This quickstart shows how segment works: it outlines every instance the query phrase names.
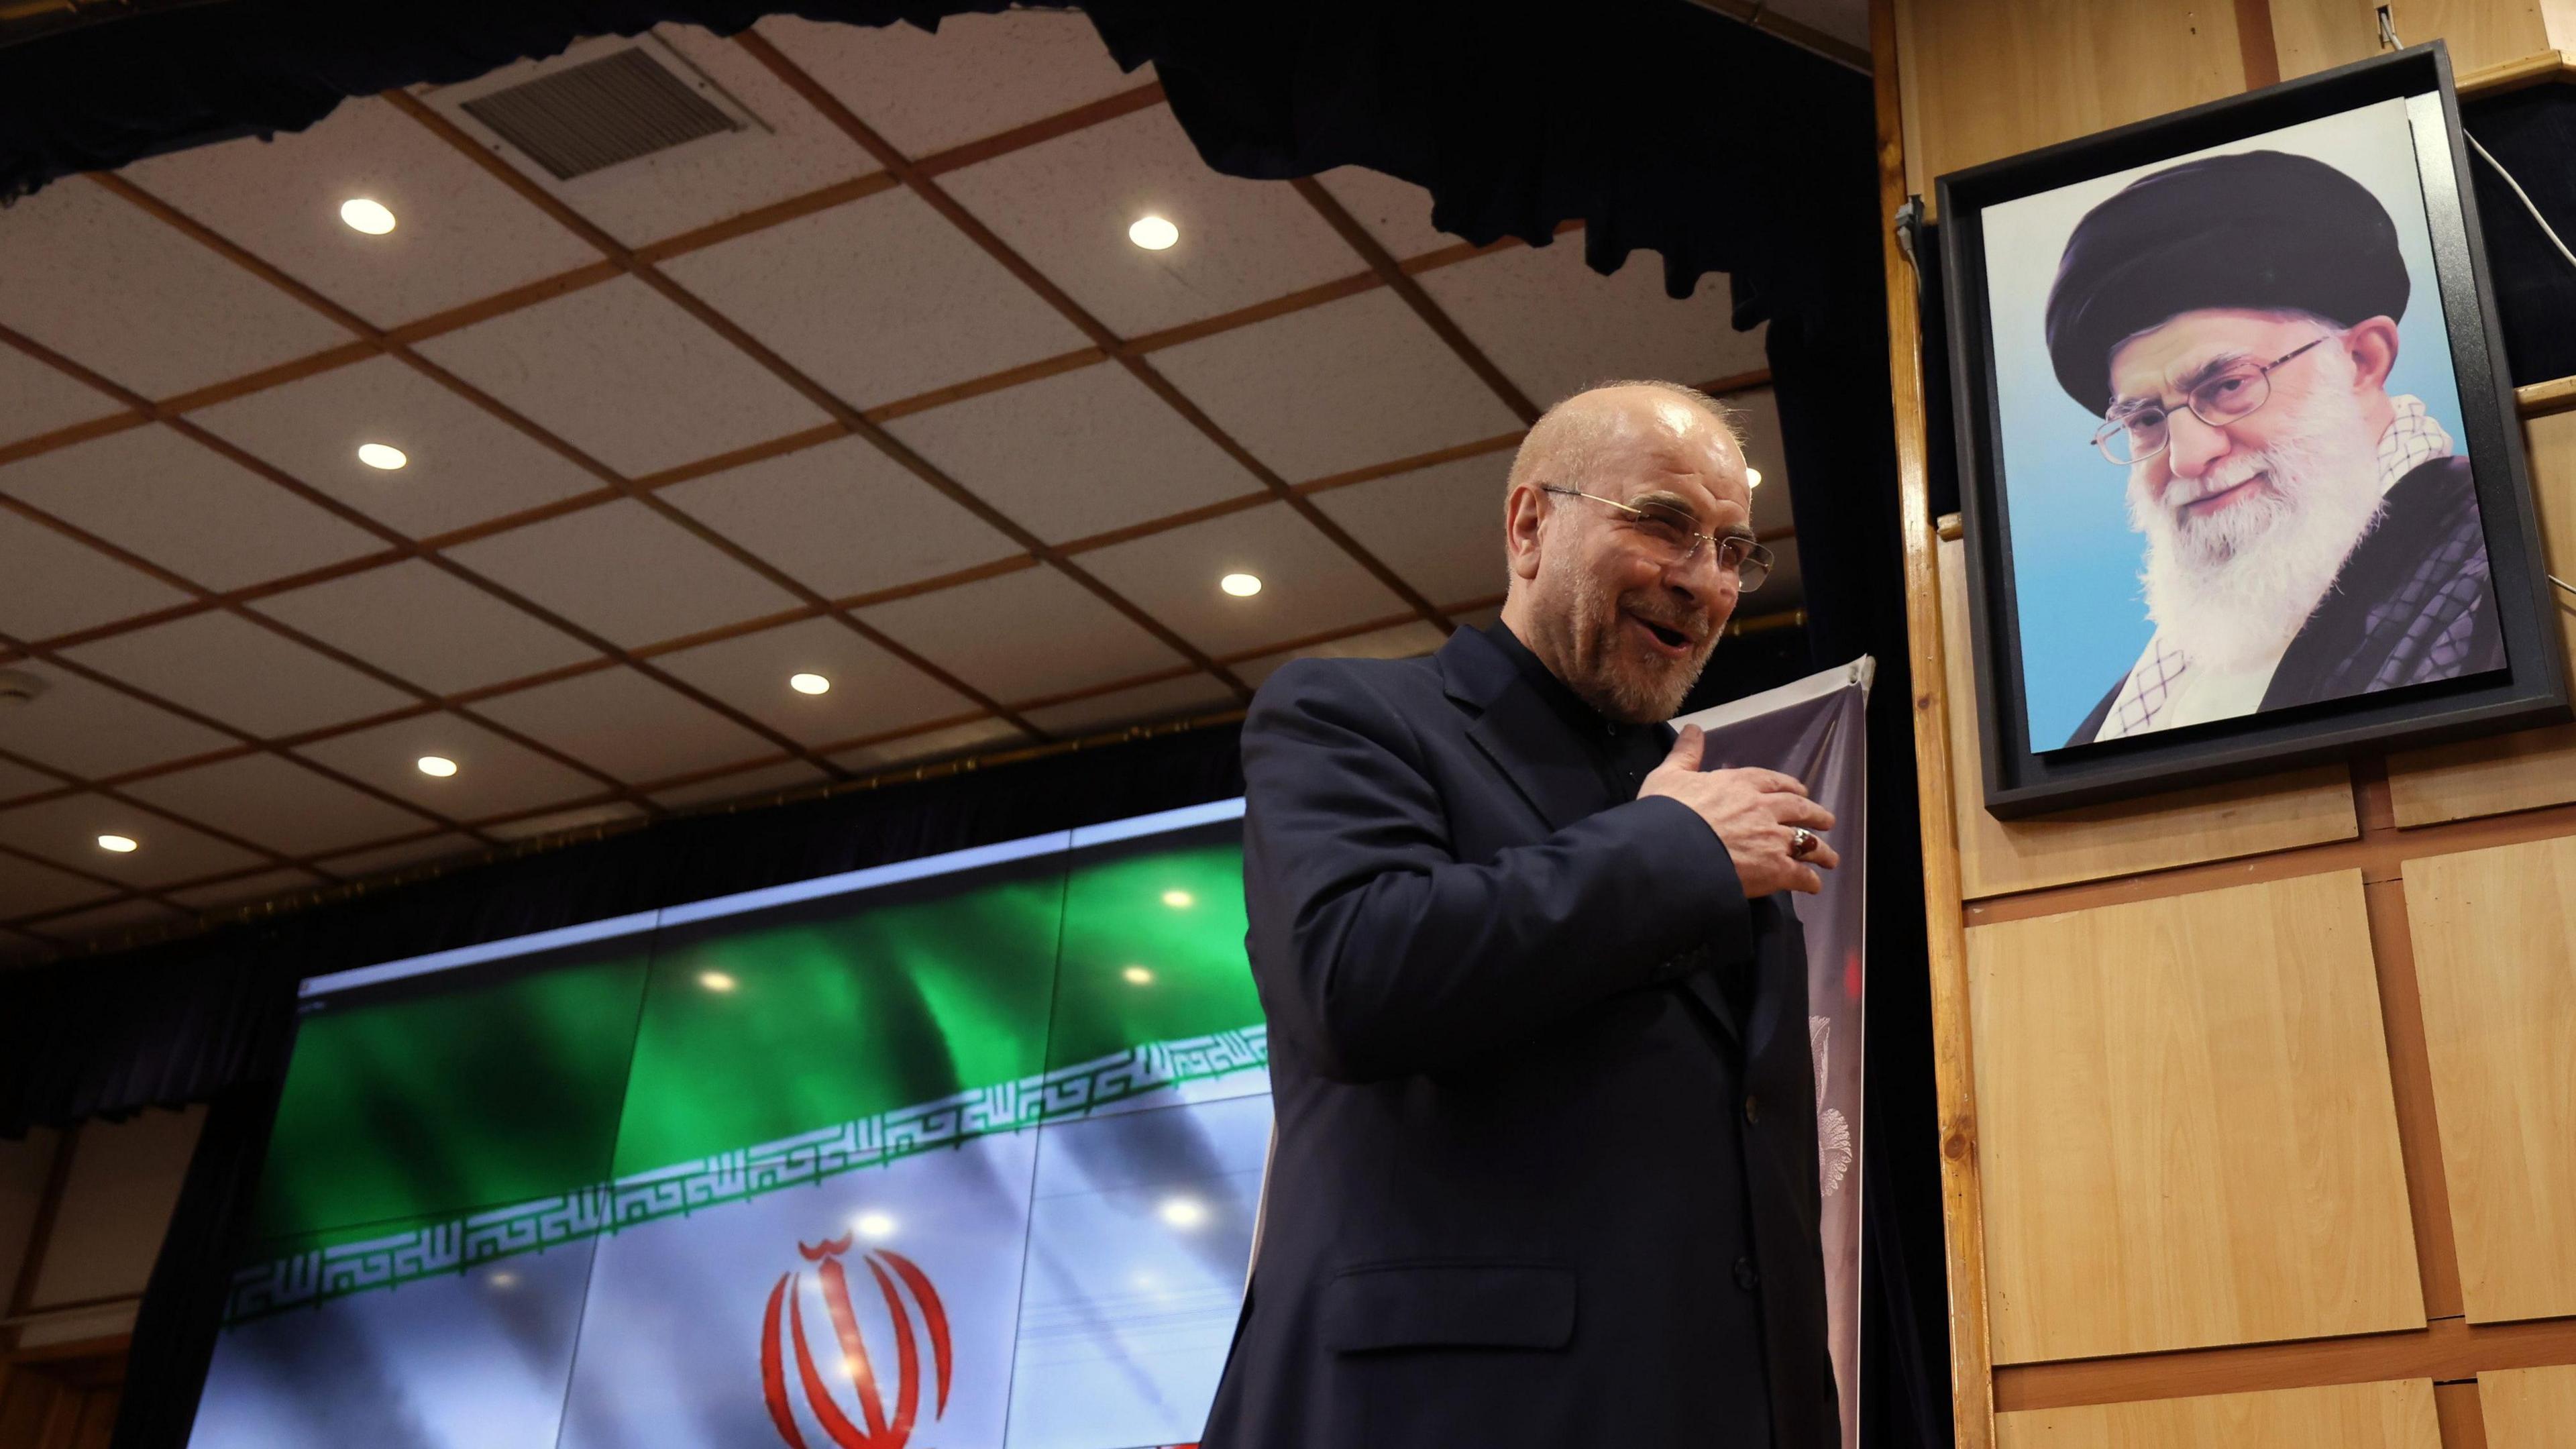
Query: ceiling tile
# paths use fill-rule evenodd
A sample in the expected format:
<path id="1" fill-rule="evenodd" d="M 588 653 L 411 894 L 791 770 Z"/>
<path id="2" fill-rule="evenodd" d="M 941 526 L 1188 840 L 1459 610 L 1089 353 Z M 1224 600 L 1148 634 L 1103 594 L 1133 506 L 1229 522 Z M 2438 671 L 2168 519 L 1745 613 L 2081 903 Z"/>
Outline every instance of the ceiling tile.
<path id="1" fill-rule="evenodd" d="M 386 542 L 171 429 L 148 426 L 46 453 L 0 468 L 0 490 L 206 587 L 226 591 L 383 549 Z"/>
<path id="2" fill-rule="evenodd" d="M 1436 229 L 1430 222 L 1434 199 L 1427 189 L 1365 167 L 1350 165 L 1320 172 L 1315 178 L 1396 258 L 1407 259 L 1458 244 L 1463 239 Z"/>
<path id="3" fill-rule="evenodd" d="M 820 410 L 696 319 L 634 278 L 622 277 L 420 343 L 419 351 L 628 477 L 653 472 L 803 430 L 829 420 Z"/>
<path id="4" fill-rule="evenodd" d="M 63 783 L 58 777 L 0 758 L 0 804 L 59 788 Z M 0 746 L 4 746 L 11 740 L 5 725 L 14 716 L 11 712 L 0 712 Z M 12 706 L 13 710 L 25 706 Z"/>
<path id="5" fill-rule="evenodd" d="M 1061 737 L 1098 733 L 1120 727 L 1233 709 L 1239 704 L 1232 691 L 1204 672 L 1031 711 L 1027 717 L 1040 728 Z"/>
<path id="6" fill-rule="evenodd" d="M 1030 736 L 998 718 L 987 718 L 832 755 L 832 762 L 861 775 L 885 771 L 909 764 L 920 764 L 968 753 L 989 752 L 1031 742 Z"/>
<path id="7" fill-rule="evenodd" d="M 256 601 L 249 607 L 442 696 L 523 677 L 599 657 L 588 645 L 425 560 L 412 559 Z"/>
<path id="8" fill-rule="evenodd" d="M 1184 660 L 1142 628 L 1054 568 L 1037 568 L 873 607 L 860 615 L 911 649 L 1005 704 L 1170 668 Z"/>
<path id="9" fill-rule="evenodd" d="M 678 810 L 742 800 L 756 807 L 778 793 L 823 783 L 831 777 L 803 761 L 790 760 L 755 769 L 728 773 L 695 783 L 655 792 L 650 798 L 662 807 Z"/>
<path id="10" fill-rule="evenodd" d="M 472 822 L 607 793 L 612 787 L 455 713 L 441 712 L 393 722 L 300 745 L 295 752 L 354 778 L 460 821 Z M 455 775 L 437 779 L 419 772 L 416 761 L 431 754 L 450 759 L 460 767 Z"/>
<path id="11" fill-rule="evenodd" d="M 211 912 L 274 899 L 294 893 L 316 889 L 327 884 L 322 877 L 300 869 L 287 868 L 255 874 L 224 882 L 168 892 L 170 897 L 193 910 Z"/>
<path id="12" fill-rule="evenodd" d="M 505 840 L 525 840 L 577 831 L 593 830 L 597 827 L 643 819 L 649 813 L 640 806 L 626 800 L 612 800 L 543 814 L 526 816 L 493 824 L 486 829 L 488 833 Z"/>
<path id="13" fill-rule="evenodd" d="M 126 168 L 126 178 L 376 325 L 391 327 L 598 260 L 598 253 L 387 101 L 353 96 L 303 132 L 241 139 L 153 158 Z M 340 220 L 339 206 L 352 198 L 373 199 L 393 211 L 397 227 L 383 235 L 363 235 Z"/>
<path id="14" fill-rule="evenodd" d="M 1393 294 L 1381 289 L 1158 351 L 1151 361 L 1254 455 L 1294 482 L 1412 456 L 1515 430 L 1520 420 Z"/>
<path id="15" fill-rule="evenodd" d="M 1314 494 L 1314 502 L 1358 541 L 1437 605 L 1502 593 L 1507 581 L 1503 519 L 1506 482 L 1513 454 L 1499 451 Z"/>
<path id="16" fill-rule="evenodd" d="M 57 940 L 113 949 L 124 937 L 154 937 L 171 928 L 191 924 L 193 917 L 150 900 L 133 898 L 50 919 L 34 928 Z"/>
<path id="17" fill-rule="evenodd" d="M 777 754 L 775 744 L 640 673 L 623 668 L 588 674 L 487 700 L 476 706 L 479 713 L 630 782 L 656 781 L 703 768 Z"/>
<path id="18" fill-rule="evenodd" d="M 1260 482 L 1119 365 L 1096 365 L 897 419 L 888 428 L 949 475 L 1023 526 L 1052 543 L 1087 536 L 1258 491 Z"/>
<path id="19" fill-rule="evenodd" d="M 1514 247 L 1420 275 L 1421 285 L 1495 364 L 1542 408 L 1596 381 L 1619 378 L 1658 378 L 1694 385 L 1767 367 L 1762 331 L 1738 332 L 1732 327 L 1729 285 L 1724 275 L 1705 275 L 1688 302 L 1665 296 L 1662 259 L 1652 252 L 1634 252 L 1616 275 L 1605 279 L 1585 265 L 1582 234 L 1570 234 L 1542 248 Z"/>
<path id="20" fill-rule="evenodd" d="M 580 625 L 627 647 L 642 646 L 797 607 L 801 600 L 641 502 L 620 501 L 449 549 L 452 559 Z"/>
<path id="21" fill-rule="evenodd" d="M 495 151 L 543 188 L 628 245 L 640 246 L 879 169 L 866 154 L 740 47 L 699 27 L 665 23 L 640 44 L 668 46 L 681 57 L 675 72 L 694 70 L 759 120 L 759 129 L 697 140 L 561 183 L 512 147 L 494 144 Z M 546 73 L 541 62 L 521 62 L 484 77 L 507 84 Z M 607 40 L 572 51 L 570 61 L 584 61 L 627 47 Z M 480 127 L 466 119 L 459 123 L 480 136 Z"/>
<path id="22" fill-rule="evenodd" d="M 266 858 L 169 819 L 149 808 L 86 793 L 0 812 L 0 841 L 88 874 L 116 880 L 129 886 L 149 888 L 267 863 Z M 135 840 L 139 849 L 119 854 L 98 847 L 97 837 L 113 833 Z"/>
<path id="23" fill-rule="evenodd" d="M 808 746 L 823 746 L 973 711 L 979 707 L 832 618 L 817 618 L 655 657 L 655 664 Z M 790 676 L 807 671 L 825 676 L 832 687 L 819 697 L 800 694 L 788 686 Z"/>
<path id="24" fill-rule="evenodd" d="M 1499 621 L 1502 610 L 1500 603 L 1479 609 L 1452 614 L 1453 621 L 1461 628 L 1485 628 Z"/>
<path id="25" fill-rule="evenodd" d="M 1435 652 L 1445 641 L 1439 630 L 1425 620 L 1413 622 L 1269 655 L 1234 666 L 1237 674 L 1257 687 L 1284 664 L 1295 658 L 1407 658 Z"/>
<path id="26" fill-rule="evenodd" d="M 276 737 L 415 705 L 416 698 L 236 615 L 212 611 L 64 650 L 64 656 L 158 697 L 262 737 Z"/>
<path id="27" fill-rule="evenodd" d="M 315 861 L 339 879 L 358 880 L 440 860 L 458 860 L 480 854 L 485 848 L 470 837 L 459 834 L 441 834 L 398 844 L 360 850 Z"/>
<path id="28" fill-rule="evenodd" d="M 204 821 L 282 854 L 297 856 L 367 844 L 415 832 L 437 822 L 374 797 L 279 756 L 260 754 L 136 782 L 124 788 L 134 797 L 192 819 Z"/>
<path id="29" fill-rule="evenodd" d="M 57 369 L 10 348 L 0 347 L 0 446 L 85 421 L 124 411 L 123 405 L 110 396 L 94 390 Z M 0 256 L 9 255 L 7 247 L 0 247 Z"/>
<path id="30" fill-rule="evenodd" d="M 0 928 L 0 966 L 24 966 L 40 964 L 57 958 L 58 950 L 52 943 L 29 933 L 4 928 Z"/>
<path id="31" fill-rule="evenodd" d="M 657 495 L 708 524 L 814 590 L 832 599 L 849 598 L 1024 554 L 1011 539 L 891 460 L 863 439 L 845 438 L 660 490 Z"/>
<path id="32" fill-rule="evenodd" d="M 1208 167 L 1167 107 L 1156 106 L 943 176 L 939 184 L 1110 330 L 1128 338 L 1232 310 L 1365 270 L 1365 264 L 1290 187 L 1220 175 Z M 1149 213 L 1170 220 L 1180 231 L 1176 245 L 1157 253 L 1128 240 L 1129 225 Z"/>
<path id="33" fill-rule="evenodd" d="M 0 854 L 0 918 L 15 919 L 39 913 L 66 910 L 113 894 L 120 888 L 12 854 Z"/>
<path id="34" fill-rule="evenodd" d="M 192 413 L 193 420 L 301 481 L 412 537 L 429 536 L 607 487 L 603 480 L 405 363 L 381 355 Z M 358 447 L 371 442 L 395 446 L 409 459 L 399 470 L 382 471 L 358 461 Z"/>
<path id="35" fill-rule="evenodd" d="M 844 204 L 673 259 L 663 270 L 848 403 L 869 408 L 1085 347 L 1088 339 L 917 195 L 900 189 Z"/>
<path id="36" fill-rule="evenodd" d="M 876 27 L 771 16 L 758 23 L 761 32 L 895 147 L 914 159 L 1071 110 L 1152 81 L 1151 66 L 1123 74 L 1088 20 L 1081 13 L 1015 10 L 996 15 L 956 14 L 943 17 L 935 34 L 903 24 Z"/>
<path id="37" fill-rule="evenodd" d="M 171 760 L 192 757 L 238 745 L 234 738 L 40 659 L 11 666 L 43 678 L 49 687 L 35 702 L 0 712 L 0 747 L 85 779 L 96 779 Z"/>
<path id="38" fill-rule="evenodd" d="M 1116 591 L 1208 653 L 1221 656 L 1278 645 L 1290 640 L 1408 611 L 1405 603 L 1316 527 L 1283 504 L 1273 503 L 1081 554 L 1077 561 Z M 1255 576 L 1264 584 L 1257 594 L 1242 599 L 1224 593 L 1218 580 L 1237 571 Z"/>
<path id="39" fill-rule="evenodd" d="M 14 203 L 0 229 L 0 268 L 10 279 L 0 294 L 0 321 L 135 392 L 159 399 L 347 343 L 351 335 L 234 263 L 94 183 L 71 177 Z"/>
<path id="40" fill-rule="evenodd" d="M 0 632 L 22 639 L 41 640 L 79 629 L 187 602 L 192 597 L 102 552 L 6 509 L 0 509 L 0 575 Z"/>

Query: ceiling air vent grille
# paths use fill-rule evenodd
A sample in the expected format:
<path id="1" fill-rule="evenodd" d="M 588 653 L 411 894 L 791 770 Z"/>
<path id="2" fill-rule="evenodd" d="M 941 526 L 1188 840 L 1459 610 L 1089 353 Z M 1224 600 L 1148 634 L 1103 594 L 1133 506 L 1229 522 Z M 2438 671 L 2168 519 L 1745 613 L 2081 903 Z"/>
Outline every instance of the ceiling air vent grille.
<path id="1" fill-rule="evenodd" d="M 463 102 L 463 110 L 558 179 L 566 181 L 633 159 L 738 128 L 734 119 L 637 46 Z"/>

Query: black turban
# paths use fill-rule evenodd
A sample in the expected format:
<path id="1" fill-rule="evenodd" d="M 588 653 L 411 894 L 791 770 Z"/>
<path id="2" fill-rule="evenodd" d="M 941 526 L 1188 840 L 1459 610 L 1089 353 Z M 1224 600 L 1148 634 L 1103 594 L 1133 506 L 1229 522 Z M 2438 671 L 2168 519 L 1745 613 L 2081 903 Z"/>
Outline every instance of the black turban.
<path id="1" fill-rule="evenodd" d="M 2402 316 L 2410 286 L 2392 218 L 2374 195 L 2346 174 L 2311 157 L 2261 150 L 2194 160 L 2142 177 L 2087 212 L 2071 234 L 2046 304 L 2045 330 L 2056 376 L 2069 395 L 2098 415 L 2105 412 L 2112 392 L 2109 356 L 2123 340 L 2189 309 L 2224 308 L 2306 311 L 2348 326 L 2373 316 Z"/>

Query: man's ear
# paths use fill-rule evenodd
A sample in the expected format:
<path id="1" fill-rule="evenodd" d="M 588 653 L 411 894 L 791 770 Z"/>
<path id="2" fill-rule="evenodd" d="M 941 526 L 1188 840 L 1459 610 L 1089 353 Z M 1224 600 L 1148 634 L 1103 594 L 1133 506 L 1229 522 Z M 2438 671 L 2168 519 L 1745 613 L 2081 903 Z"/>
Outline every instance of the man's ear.
<path id="1" fill-rule="evenodd" d="M 2384 388 L 2397 358 L 2399 346 L 2398 328 L 2394 320 L 2384 315 L 2364 320 L 2345 331 L 2344 345 L 2355 366 L 2355 389 L 2366 392 Z"/>
<path id="2" fill-rule="evenodd" d="M 1544 511 L 1545 497 L 1535 484 L 1518 484 L 1509 489 L 1505 502 L 1507 559 L 1511 574 L 1518 579 L 1535 579 L 1539 566 L 1539 524 Z"/>

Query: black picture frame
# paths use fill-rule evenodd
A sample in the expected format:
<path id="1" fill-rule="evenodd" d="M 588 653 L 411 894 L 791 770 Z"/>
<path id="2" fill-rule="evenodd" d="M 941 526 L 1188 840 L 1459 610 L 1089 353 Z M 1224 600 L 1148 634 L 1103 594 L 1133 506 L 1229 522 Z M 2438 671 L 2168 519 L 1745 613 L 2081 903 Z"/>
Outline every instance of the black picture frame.
<path id="1" fill-rule="evenodd" d="M 1943 176 L 1936 180 L 1951 382 L 1986 809 L 2007 819 L 2394 748 L 2536 726 L 2569 719 L 2567 685 L 2512 388 L 2508 382 L 2447 49 L 2438 41 Z M 2393 99 L 2407 105 L 2461 412 L 2461 448 L 2471 461 L 2508 667 L 2501 671 L 2238 717 L 2072 748 L 2033 749 L 2028 720 L 2009 516 L 2002 469 L 2004 438 L 1991 336 L 1983 214 L 1995 205 Z"/>

